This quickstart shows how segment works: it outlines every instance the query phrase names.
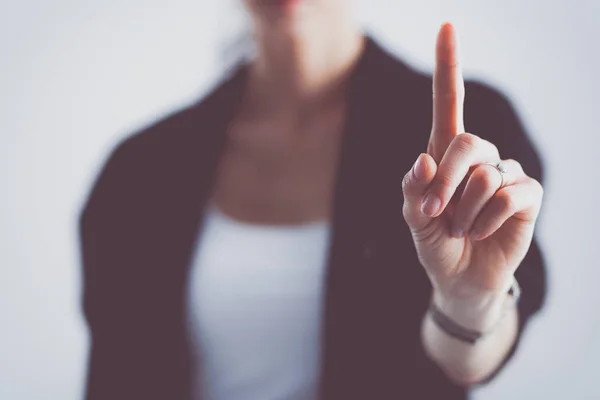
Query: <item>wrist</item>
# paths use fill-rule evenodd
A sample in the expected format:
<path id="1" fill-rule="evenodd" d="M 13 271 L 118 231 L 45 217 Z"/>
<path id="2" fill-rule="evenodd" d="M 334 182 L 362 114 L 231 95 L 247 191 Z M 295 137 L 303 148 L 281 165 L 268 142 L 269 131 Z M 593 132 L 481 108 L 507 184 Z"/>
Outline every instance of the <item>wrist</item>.
<path id="1" fill-rule="evenodd" d="M 475 289 L 466 289 L 462 288 L 459 295 L 454 293 L 436 289 L 433 293 L 432 302 L 438 310 L 457 324 L 467 329 L 482 332 L 486 332 L 492 330 L 505 313 L 511 297 L 507 291 L 483 291 Z"/>

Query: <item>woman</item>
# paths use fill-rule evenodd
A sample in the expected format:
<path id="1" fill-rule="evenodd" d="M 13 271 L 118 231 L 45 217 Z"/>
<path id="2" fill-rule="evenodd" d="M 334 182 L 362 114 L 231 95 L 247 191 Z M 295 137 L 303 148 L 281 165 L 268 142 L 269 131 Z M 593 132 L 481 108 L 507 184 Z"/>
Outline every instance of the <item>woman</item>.
<path id="1" fill-rule="evenodd" d="M 166 118 L 119 144 L 97 181 L 80 218 L 85 285 L 84 306 L 92 342 L 87 389 L 87 399 L 465 399 L 467 388 L 492 378 L 512 354 L 528 318 L 542 306 L 545 279 L 541 255 L 532 237 L 542 198 L 540 162 L 509 103 L 494 90 L 473 82 L 463 86 L 452 25 L 445 24 L 439 33 L 433 82 L 392 57 L 351 23 L 349 0 L 244 0 L 252 18 L 258 56 L 242 66 L 204 100 Z M 514 275 L 523 289 L 518 300 Z"/>

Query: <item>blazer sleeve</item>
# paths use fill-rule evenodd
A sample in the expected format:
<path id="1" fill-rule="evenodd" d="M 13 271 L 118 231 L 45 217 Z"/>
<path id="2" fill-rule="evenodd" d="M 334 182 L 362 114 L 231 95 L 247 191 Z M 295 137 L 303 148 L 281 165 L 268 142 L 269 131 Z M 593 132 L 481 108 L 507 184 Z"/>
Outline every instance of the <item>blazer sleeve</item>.
<path id="1" fill-rule="evenodd" d="M 115 148 L 102 169 L 95 182 L 79 217 L 79 232 L 81 261 L 83 272 L 83 312 L 89 329 L 90 347 L 85 397 L 89 400 L 126 397 L 130 384 L 127 380 L 128 370 L 133 364 L 133 353 L 128 355 L 127 346 L 120 345 L 127 342 L 126 332 L 118 329 L 127 323 L 122 320 L 126 314 L 119 311 L 119 301 L 126 292 L 127 286 L 118 270 L 116 259 L 126 257 L 128 242 L 127 220 L 135 200 L 136 186 L 136 163 L 135 147 L 131 139 L 127 139 Z"/>
<path id="2" fill-rule="evenodd" d="M 520 162 L 526 174 L 544 184 L 544 178 L 542 162 L 538 153 L 520 118 L 511 103 L 503 93 L 482 84 L 472 82 L 467 84 L 466 93 L 471 100 L 465 99 L 465 123 L 467 130 L 488 140 L 498 147 L 502 159 L 513 159 Z M 522 292 L 518 307 L 519 314 L 518 339 L 503 363 L 493 375 L 489 377 L 488 381 L 494 378 L 514 355 L 518 348 L 525 329 L 531 317 L 542 308 L 546 295 L 547 282 L 546 266 L 536 234 L 524 259 L 514 275 L 521 286 Z"/>
<path id="3" fill-rule="evenodd" d="M 511 103 L 505 95 L 496 90 L 479 83 L 471 83 L 467 88 L 467 97 L 472 91 L 473 97 L 471 103 L 466 99 L 465 110 L 465 121 L 467 130 L 472 129 L 472 132 L 490 141 L 498 147 L 502 159 L 513 159 L 521 163 L 525 173 L 545 185 L 542 161 L 523 123 Z M 519 314 L 518 339 L 502 365 L 488 380 L 493 379 L 513 356 L 518 349 L 523 333 L 531 317 L 541 309 L 546 298 L 547 284 L 547 277 L 545 261 L 536 235 L 535 234 L 528 252 L 514 275 L 522 288 L 522 292 L 518 307 Z"/>

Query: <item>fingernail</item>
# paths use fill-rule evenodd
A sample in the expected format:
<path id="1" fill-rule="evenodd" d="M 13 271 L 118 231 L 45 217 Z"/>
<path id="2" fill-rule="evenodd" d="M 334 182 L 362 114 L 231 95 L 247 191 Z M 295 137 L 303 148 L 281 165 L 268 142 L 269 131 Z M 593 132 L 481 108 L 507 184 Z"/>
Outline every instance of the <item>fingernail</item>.
<path id="1" fill-rule="evenodd" d="M 453 227 L 451 233 L 452 236 L 456 238 L 463 238 L 464 236 L 464 231 L 461 229 L 457 227 Z"/>
<path id="2" fill-rule="evenodd" d="M 426 215 L 430 217 L 434 216 L 438 211 L 441 205 L 441 200 L 437 197 L 431 193 L 426 196 L 426 197 L 422 205 L 421 211 Z"/>
<path id="3" fill-rule="evenodd" d="M 413 173 L 418 180 L 423 180 L 426 176 L 426 168 L 425 163 L 423 159 L 423 155 L 421 153 L 417 159 L 413 167 Z"/>
<path id="4" fill-rule="evenodd" d="M 471 232 L 470 235 L 473 240 L 480 240 L 482 236 L 482 234 L 478 232 Z"/>

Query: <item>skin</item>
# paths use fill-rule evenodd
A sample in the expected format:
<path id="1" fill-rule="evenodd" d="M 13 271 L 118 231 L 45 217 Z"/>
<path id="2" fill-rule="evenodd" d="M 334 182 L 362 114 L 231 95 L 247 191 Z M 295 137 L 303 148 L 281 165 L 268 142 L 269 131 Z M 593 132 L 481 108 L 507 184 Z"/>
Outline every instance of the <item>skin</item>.
<path id="1" fill-rule="evenodd" d="M 487 164 L 501 159 L 495 146 L 473 134 L 464 132 L 463 109 L 465 90 L 459 62 L 457 36 L 451 24 L 444 24 L 440 30 L 436 46 L 436 65 L 433 82 L 434 115 L 428 147 L 402 181 L 405 203 L 401 205 L 405 219 L 411 230 L 420 261 L 434 287 L 433 301 L 450 318 L 467 328 L 493 332 L 475 345 L 467 345 L 446 335 L 426 315 L 423 320 L 422 339 L 427 353 L 456 383 L 467 386 L 477 383 L 497 369 L 516 339 L 518 311 L 507 302 L 507 290 L 530 245 L 543 194 L 541 184 L 526 175 L 517 161 L 505 160 L 509 170 L 503 178 L 497 169 Z M 229 129 L 230 144 L 221 162 L 213 201 L 224 212 L 237 219 L 258 224 L 298 224 L 330 218 L 342 126 L 345 116 L 344 90 L 349 72 L 362 52 L 363 40 L 359 28 L 351 24 L 349 0 L 244 0 L 252 19 L 258 55 L 251 67 L 249 82 L 241 108 Z"/>
<path id="2" fill-rule="evenodd" d="M 277 225 L 298 224 L 329 219 L 339 155 L 340 139 L 346 108 L 344 92 L 349 72 L 361 54 L 363 41 L 360 31 L 350 23 L 346 2 L 341 0 L 317 0 L 274 5 L 272 1 L 258 0 L 247 0 L 245 4 L 253 20 L 253 33 L 258 47 L 258 57 L 251 66 L 249 81 L 241 107 L 229 129 L 230 145 L 221 161 L 214 197 L 214 201 L 222 211 L 237 219 L 252 223 Z"/>
<path id="3" fill-rule="evenodd" d="M 429 354 L 458 384 L 471 385 L 484 379 L 496 370 L 516 339 L 517 327 L 517 308 L 507 306 L 507 292 L 514 274 L 530 247 L 536 222 L 542 202 L 543 190 L 539 182 L 526 175 L 516 160 L 503 160 L 509 169 L 503 178 L 496 168 L 486 163 L 501 160 L 496 146 L 470 133 L 464 133 L 463 111 L 465 92 L 460 66 L 456 33 L 451 24 L 444 24 L 440 30 L 437 41 L 433 91 L 434 116 L 427 153 L 419 155 L 413 167 L 403 178 L 404 203 L 403 214 L 411 230 L 420 261 L 431 279 L 434 289 L 433 301 L 451 318 L 464 327 L 480 331 L 495 330 L 486 339 L 471 347 L 447 336 L 425 315 L 422 332 L 424 344 Z M 465 180 L 464 190 L 459 189 Z"/>

